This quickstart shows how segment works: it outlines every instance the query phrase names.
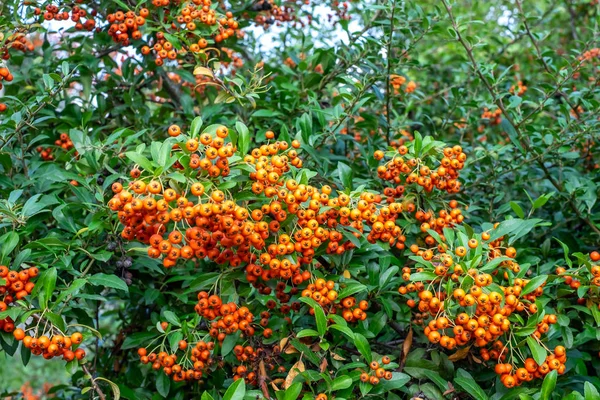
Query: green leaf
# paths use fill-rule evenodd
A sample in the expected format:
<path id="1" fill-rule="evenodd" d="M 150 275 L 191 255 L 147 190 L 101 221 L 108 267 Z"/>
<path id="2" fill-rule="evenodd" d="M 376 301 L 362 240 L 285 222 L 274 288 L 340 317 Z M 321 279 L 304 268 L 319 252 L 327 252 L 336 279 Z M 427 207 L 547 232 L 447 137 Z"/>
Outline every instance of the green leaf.
<path id="1" fill-rule="evenodd" d="M 512 209 L 518 217 L 522 219 L 523 218 L 525 217 L 525 214 L 523 210 L 519 204 L 513 201 L 512 200 L 509 204 Z"/>
<path id="2" fill-rule="evenodd" d="M 530 335 L 526 340 L 529 348 L 535 361 L 538 365 L 542 365 L 545 362 L 547 354 L 546 350 L 532 337 Z"/>
<path id="3" fill-rule="evenodd" d="M 48 320 L 56 327 L 62 332 L 65 333 L 67 329 L 66 330 L 66 325 L 62 317 L 61 316 L 51 312 L 45 312 L 44 317 Z"/>
<path id="4" fill-rule="evenodd" d="M 556 385 L 557 377 L 557 370 L 553 370 L 546 375 L 542 384 L 539 400 L 549 400 L 551 397 Z M 537 364 L 542 364 L 541 362 Z M 595 398 L 598 399 L 598 397 Z"/>
<path id="5" fill-rule="evenodd" d="M 521 296 L 527 295 L 528 294 L 534 291 L 543 284 L 547 280 L 548 276 L 546 275 L 540 275 L 535 277 L 528 282 L 523 289 L 522 293 L 521 291 Z"/>
<path id="6" fill-rule="evenodd" d="M 313 337 L 320 336 L 319 332 L 316 331 L 312 329 L 303 329 L 297 333 L 296 336 L 297 338 L 308 337 Z"/>
<path id="7" fill-rule="evenodd" d="M 154 169 L 153 165 L 150 160 L 141 154 L 131 151 L 125 153 L 126 157 L 130 159 L 132 161 L 137 164 L 142 168 L 152 173 L 153 173 Z"/>
<path id="8" fill-rule="evenodd" d="M 285 391 L 285 393 L 283 399 L 284 400 L 294 400 L 298 399 L 298 397 L 302 389 L 302 384 L 301 382 L 297 382 L 293 384 Z"/>
<path id="9" fill-rule="evenodd" d="M 228 388 L 223 397 L 223 400 L 241 400 L 244 398 L 246 391 L 245 383 L 244 379 L 238 379 Z"/>
<path id="10" fill-rule="evenodd" d="M 349 376 L 345 375 L 344 375 L 336 378 L 335 378 L 331 384 L 331 390 L 334 391 L 340 390 L 348 388 L 352 385 L 352 380 Z"/>
<path id="11" fill-rule="evenodd" d="M 162 396 L 166 398 L 168 396 L 170 388 L 171 378 L 164 373 L 159 373 L 157 378 L 156 381 L 156 388 L 159 394 Z"/>
<path id="12" fill-rule="evenodd" d="M 416 282 L 423 281 L 430 281 L 434 280 L 439 277 L 434 273 L 425 271 L 427 272 L 418 272 L 414 274 L 411 274 L 410 281 Z"/>
<path id="13" fill-rule="evenodd" d="M 339 331 L 346 335 L 350 340 L 354 341 L 354 333 L 349 327 L 338 324 L 335 324 L 330 326 L 331 329 L 334 329 Z"/>
<path id="14" fill-rule="evenodd" d="M 550 192 L 552 193 L 545 194 L 541 196 L 533 202 L 533 208 L 534 210 L 539 208 L 546 204 L 549 199 L 554 195 L 554 192 Z"/>
<path id="15" fill-rule="evenodd" d="M 181 323 L 179 319 L 175 313 L 169 310 L 163 310 L 163 315 L 166 321 L 175 326 L 180 327 Z"/>
<path id="16" fill-rule="evenodd" d="M 414 134 L 414 142 L 413 140 L 414 147 L 414 151 L 415 157 L 419 157 L 421 151 L 423 139 L 422 140 L 422 135 L 417 131 L 415 131 Z"/>
<path id="17" fill-rule="evenodd" d="M 593 384 L 589 382 L 585 382 L 584 385 L 584 396 L 585 400 L 596 400 L 600 399 L 600 394 L 597 389 Z"/>
<path id="18" fill-rule="evenodd" d="M 101 380 L 107 382 L 111 388 L 111 389 L 113 393 L 113 400 L 119 400 L 121 396 L 121 392 L 119 386 L 113 382 L 105 378 L 101 377 L 97 377 L 96 380 Z"/>
<path id="19" fill-rule="evenodd" d="M 115 275 L 110 275 L 102 273 L 98 273 L 88 278 L 89 283 L 95 286 L 102 286 L 115 289 L 122 290 L 128 292 L 128 287 L 126 283 L 121 279 Z"/>
<path id="20" fill-rule="evenodd" d="M 417 367 L 405 367 L 404 372 L 418 379 L 425 377 L 430 380 L 436 384 L 440 390 L 444 391 L 448 390 L 448 381 L 445 379 L 437 372 L 429 369 Z"/>
<path id="21" fill-rule="evenodd" d="M 341 162 L 338 162 L 337 166 L 339 179 L 343 186 L 343 189 L 352 189 L 353 176 L 353 172 L 352 170 L 348 165 Z"/>
<path id="22" fill-rule="evenodd" d="M 474 379 L 470 379 L 463 377 L 457 377 L 454 379 L 454 383 L 461 388 L 470 395 L 476 400 L 488 400 L 489 397 L 487 395 L 480 386 L 476 383 Z"/>
<path id="23" fill-rule="evenodd" d="M 322 308 L 316 301 L 311 298 L 305 297 L 301 297 L 299 300 L 311 306 L 314 311 L 316 322 L 317 330 L 320 336 L 322 336 L 326 333 L 327 327 L 327 320 L 324 312 Z"/>
<path id="24" fill-rule="evenodd" d="M 201 399 L 202 400 L 214 400 L 214 397 L 207 391 L 206 391 L 202 394 Z"/>
<path id="25" fill-rule="evenodd" d="M 396 372 L 392 372 L 392 379 L 388 380 L 382 380 L 380 383 L 381 387 L 384 391 L 388 391 L 400 388 L 406 385 L 410 380 L 410 376 L 404 373 Z"/>
<path id="26" fill-rule="evenodd" d="M 246 125 L 239 121 L 236 124 L 236 130 L 238 133 L 238 145 L 239 151 L 242 156 L 247 154 L 251 144 L 250 135 L 249 131 Z"/>
<path id="27" fill-rule="evenodd" d="M 237 343 L 239 339 L 239 331 L 235 333 L 237 334 L 227 335 L 221 347 L 221 356 L 224 357 L 228 355 L 233 349 Z"/>
<path id="28" fill-rule="evenodd" d="M 361 334 L 356 332 L 354 334 L 354 343 L 357 349 L 369 364 L 372 360 L 372 354 L 370 346 L 367 339 Z"/>
<path id="29" fill-rule="evenodd" d="M 193 120 L 190 127 L 190 136 L 193 137 L 197 136 L 203 123 L 202 117 L 198 116 L 193 119 Z"/>
<path id="30" fill-rule="evenodd" d="M 19 235 L 15 232 L 12 231 L 0 236 L 1 257 L 0 261 L 5 260 L 8 255 L 15 249 L 19 241 Z"/>
<path id="31" fill-rule="evenodd" d="M 87 279 L 76 279 L 71 283 L 67 289 L 63 290 L 61 290 L 55 302 L 54 303 L 55 305 L 59 303 L 65 299 L 70 295 L 72 295 L 76 293 L 87 283 Z"/>
<path id="32" fill-rule="evenodd" d="M 347 283 L 346 287 L 340 290 L 338 296 L 341 299 L 351 296 L 357 293 L 362 292 L 367 290 L 367 287 L 363 284 L 359 283 L 355 281 L 351 281 Z"/>
<path id="33" fill-rule="evenodd" d="M 43 273 L 43 278 L 39 280 L 36 286 L 37 287 L 38 285 L 42 288 L 39 293 L 39 300 L 41 308 L 47 308 L 48 304 L 56 285 L 57 275 L 57 270 L 54 266 Z"/>
<path id="34" fill-rule="evenodd" d="M 518 148 L 522 154 L 525 154 L 525 151 L 521 144 L 519 140 L 519 137 L 517 132 L 513 126 L 506 118 L 502 118 L 501 123 L 501 127 L 508 135 L 510 139 L 512 144 Z"/>

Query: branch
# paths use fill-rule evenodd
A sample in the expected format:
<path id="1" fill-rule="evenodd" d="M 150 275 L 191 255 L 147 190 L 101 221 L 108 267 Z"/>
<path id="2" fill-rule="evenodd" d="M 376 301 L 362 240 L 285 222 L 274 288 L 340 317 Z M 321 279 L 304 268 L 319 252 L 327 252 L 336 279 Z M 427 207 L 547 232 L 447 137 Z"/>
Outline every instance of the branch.
<path id="1" fill-rule="evenodd" d="M 554 78 L 558 90 L 554 92 L 559 94 L 567 103 L 579 119 L 580 115 L 576 105 L 571 102 L 567 94 L 563 92 L 560 88 L 567 80 L 563 80 L 559 85 L 559 81 L 548 65 L 543 56 L 538 43 L 532 33 L 529 27 L 526 16 L 523 10 L 522 5 L 522 0 L 517 0 L 516 4 L 519 11 L 523 16 L 523 21 L 527 36 L 529 37 L 537 53 L 539 59 L 547 73 Z M 519 124 L 519 125 L 523 123 L 527 118 L 524 118 Z"/>
<path id="2" fill-rule="evenodd" d="M 394 18 L 396 7 L 396 0 L 394 0 L 390 19 L 390 32 L 389 39 L 387 44 L 386 57 L 387 68 L 386 85 L 386 113 L 387 133 L 386 135 L 387 145 L 390 146 L 391 140 L 391 132 L 390 109 L 391 102 L 390 87 L 391 61 L 392 44 L 394 32 Z"/>
<path id="3" fill-rule="evenodd" d="M 89 376 L 91 381 L 92 387 L 96 393 L 97 393 L 99 398 L 102 400 L 106 400 L 106 396 L 100 388 L 95 381 L 95 380 L 89 370 L 85 364 L 82 364 L 82 368 L 85 373 Z"/>
<path id="4" fill-rule="evenodd" d="M 572 4 L 570 0 L 565 0 L 565 4 L 569 12 L 570 16 L 571 33 L 574 40 L 578 40 L 578 37 L 575 24 L 576 18 L 576 14 L 572 6 Z"/>
<path id="5" fill-rule="evenodd" d="M 457 40 L 464 48 L 471 63 L 474 70 L 486 87 L 495 103 L 502 112 L 504 117 L 517 133 L 518 139 L 525 151 L 531 153 L 533 152 L 528 140 L 520 133 L 519 124 L 516 124 L 512 117 L 507 111 L 501 99 L 497 97 L 493 87 L 480 70 L 478 64 L 473 55 L 472 47 L 465 41 L 460 32 L 451 8 L 446 0 L 441 0 L 446 9 L 453 28 L 456 33 Z M 578 219 L 586 223 L 596 234 L 600 236 L 600 230 L 588 216 L 584 216 L 579 209 L 575 200 L 569 195 L 568 200 L 569 204 L 575 213 Z M 564 188 L 552 175 L 544 163 L 543 159 L 537 159 L 536 162 L 543 172 L 545 177 L 563 196 L 567 197 L 563 192 Z M 530 117 L 527 115 L 521 123 Z M 559 89 L 558 87 L 555 91 L 556 93 Z"/>

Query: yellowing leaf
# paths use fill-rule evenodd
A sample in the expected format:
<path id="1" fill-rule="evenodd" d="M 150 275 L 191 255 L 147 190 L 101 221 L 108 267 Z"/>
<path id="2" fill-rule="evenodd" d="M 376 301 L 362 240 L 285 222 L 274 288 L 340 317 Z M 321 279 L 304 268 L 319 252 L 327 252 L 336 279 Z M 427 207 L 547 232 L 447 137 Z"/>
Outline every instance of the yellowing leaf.
<path id="1" fill-rule="evenodd" d="M 214 74 L 212 70 L 206 67 L 200 66 L 199 66 L 195 68 L 193 72 L 194 75 L 202 75 L 212 77 L 214 77 Z"/>
<path id="2" fill-rule="evenodd" d="M 284 383 L 283 388 L 286 389 L 290 387 L 298 374 L 305 371 L 305 367 L 304 364 L 301 359 L 293 365 L 290 369 Z"/>
<path id="3" fill-rule="evenodd" d="M 466 358 L 469 353 L 470 347 L 472 346 L 467 346 L 469 347 L 465 347 L 458 350 L 453 354 L 448 357 L 449 361 L 455 362 L 463 359 Z"/>

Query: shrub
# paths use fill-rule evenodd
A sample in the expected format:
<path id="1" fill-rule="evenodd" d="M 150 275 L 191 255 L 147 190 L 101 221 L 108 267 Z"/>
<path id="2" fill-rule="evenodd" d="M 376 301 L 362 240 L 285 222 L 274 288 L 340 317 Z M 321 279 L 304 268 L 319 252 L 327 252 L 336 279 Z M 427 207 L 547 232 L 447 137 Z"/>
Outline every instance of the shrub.
<path id="1" fill-rule="evenodd" d="M 481 4 L 406 2 L 296 2 L 126 1 L 79 1 L 71 2 L 12 2 L 0 5 L 0 90 L 0 343 L 4 364 L 0 396 L 10 398 L 55 398 L 350 399 L 356 398 L 505 399 L 598 398 L 600 297 L 598 133 L 597 36 L 595 2 Z"/>

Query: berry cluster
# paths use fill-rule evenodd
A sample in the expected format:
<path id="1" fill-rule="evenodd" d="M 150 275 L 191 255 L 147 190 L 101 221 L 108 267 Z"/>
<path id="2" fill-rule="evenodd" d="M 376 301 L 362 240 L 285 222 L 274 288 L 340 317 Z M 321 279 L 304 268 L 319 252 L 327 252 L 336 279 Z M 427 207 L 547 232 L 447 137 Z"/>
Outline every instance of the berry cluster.
<path id="1" fill-rule="evenodd" d="M 399 288 L 399 293 L 403 295 L 418 292 L 418 302 L 411 298 L 406 302 L 409 307 L 417 307 L 418 311 L 413 320 L 418 324 L 423 324 L 429 319 L 424 329 L 424 333 L 430 342 L 449 350 L 458 346 L 467 347 L 473 345 L 480 348 L 480 355 L 484 361 L 493 360 L 505 361 L 509 353 L 513 364 L 512 353 L 507 350 L 513 346 L 512 337 L 506 334 L 514 324 L 508 319 L 511 315 L 522 312 L 532 315 L 538 312 L 536 301 L 544 292 L 544 283 L 528 293 L 523 290 L 530 280 L 518 278 L 512 279 L 512 284 L 504 286 L 499 284 L 498 280 L 507 279 L 514 273 L 519 271 L 518 263 L 513 260 L 517 251 L 511 247 L 503 247 L 504 237 L 491 240 L 492 235 L 486 231 L 481 236 L 481 242 L 475 238 L 468 239 L 467 246 L 456 246 L 451 252 L 443 237 L 441 243 L 432 249 L 421 250 L 415 245 L 411 250 L 425 261 L 418 263 L 415 272 L 427 274 L 432 273 L 436 278 L 426 282 L 409 283 Z M 473 264 L 470 260 L 473 254 L 479 252 L 487 254 L 488 261 L 501 257 L 508 258 L 500 263 L 500 268 L 494 270 L 491 274 L 480 270 L 479 264 Z M 556 315 L 546 314 L 539 322 L 531 336 L 537 340 L 549 331 L 549 326 L 557 322 Z M 450 293 L 440 290 L 435 291 L 429 290 L 433 286 L 441 288 L 450 282 L 461 283 L 461 287 L 456 288 Z M 402 277 L 406 282 L 411 280 L 412 269 L 407 266 L 402 269 Z M 504 274 L 499 274 L 503 267 L 507 268 Z M 505 383 L 508 387 L 512 382 L 509 378 Z"/>
<path id="2" fill-rule="evenodd" d="M 54 144 L 60 147 L 66 151 L 68 151 L 74 148 L 73 143 L 67 133 L 61 133 L 59 139 L 56 140 Z M 36 150 L 40 155 L 44 161 L 50 161 L 54 160 L 54 156 L 52 153 L 53 148 L 49 147 L 44 149 L 42 146 L 37 146 Z M 77 152 L 74 153 L 77 155 Z"/>
<path id="3" fill-rule="evenodd" d="M 138 29 L 146 23 L 146 18 L 149 14 L 148 9 L 142 8 L 139 15 L 137 15 L 132 11 L 123 12 L 119 10 L 115 13 L 107 15 L 107 21 L 111 24 L 108 30 L 108 34 L 112 37 L 114 42 L 122 44 L 126 46 L 130 44 L 130 39 L 137 40 L 141 39 L 143 33 Z"/>
<path id="4" fill-rule="evenodd" d="M 240 345 L 236 345 L 232 351 L 235 356 L 242 364 L 233 367 L 233 380 L 244 379 L 247 384 L 257 385 L 257 380 L 261 368 L 264 368 L 264 372 L 269 371 L 274 371 L 277 364 L 282 360 L 278 359 L 281 352 L 279 345 L 255 347 L 250 345 L 244 346 Z M 281 373 L 286 371 L 285 366 L 279 366 L 276 372 Z"/>
<path id="5" fill-rule="evenodd" d="M 0 67 L 0 88 L 1 90 L 3 86 L 2 81 L 9 82 L 13 81 L 13 76 L 10 72 L 8 68 L 4 67 Z M 5 112 L 7 109 L 7 105 L 4 103 L 0 103 L 0 113 Z"/>
<path id="6" fill-rule="evenodd" d="M 154 370 L 162 370 L 167 375 L 171 376 L 175 382 L 199 380 L 201 379 L 206 368 L 213 363 L 212 354 L 211 352 L 214 348 L 214 342 L 209 342 L 199 341 L 192 347 L 191 354 L 188 359 L 188 342 L 184 340 L 180 340 L 178 344 L 178 349 L 187 353 L 181 360 L 181 364 L 177 362 L 178 358 L 177 354 L 169 354 L 165 351 L 155 352 L 150 352 L 145 348 L 138 348 L 138 355 L 142 364 L 151 364 Z"/>
<path id="7" fill-rule="evenodd" d="M 32 267 L 20 271 L 10 270 L 5 266 L 0 266 L 0 312 L 6 311 L 11 304 L 16 300 L 21 300 L 31 293 L 35 285 L 31 280 L 37 276 L 39 272 L 38 267 Z M 14 321 L 9 317 L 0 320 L 0 329 L 6 332 L 11 332 L 15 329 Z"/>
<path id="8" fill-rule="evenodd" d="M 408 154 L 408 150 L 407 146 L 402 145 L 385 165 L 380 165 L 377 169 L 378 176 L 383 180 L 392 181 L 396 184 L 403 184 L 408 185 L 416 183 L 430 193 L 435 188 L 446 191 L 449 193 L 457 193 L 460 189 L 460 183 L 458 180 L 459 172 L 464 166 L 467 156 L 462 151 L 461 146 L 448 147 L 443 149 L 443 157 L 438 168 L 433 170 L 421 160 L 416 158 L 404 158 Z M 384 159 L 386 155 L 383 151 L 377 150 L 374 154 L 375 159 L 380 160 Z M 404 192 L 404 188 L 401 188 L 399 195 Z"/>
<path id="9" fill-rule="evenodd" d="M 209 333 L 211 337 L 216 338 L 221 344 L 226 336 L 233 334 L 239 330 L 243 332 L 248 337 L 254 335 L 255 330 L 252 326 L 254 316 L 247 307 L 239 307 L 233 303 L 224 304 L 218 295 L 210 295 L 203 291 L 198 293 L 198 302 L 195 307 L 196 312 L 203 317 L 212 322 Z"/>
<path id="10" fill-rule="evenodd" d="M 517 85 L 512 85 L 510 89 L 509 90 L 510 93 L 522 97 L 523 95 L 527 90 L 527 85 L 526 87 L 520 79 L 517 83 Z"/>
<path id="11" fill-rule="evenodd" d="M 565 363 L 567 359 L 566 354 L 566 349 L 562 346 L 557 346 L 546 358 L 543 364 L 539 365 L 531 358 L 525 359 L 523 366 L 519 368 L 515 369 L 511 363 L 498 363 L 495 367 L 495 371 L 500 377 L 501 382 L 507 387 L 511 388 L 515 386 L 520 386 L 522 383 L 531 381 L 534 379 L 541 379 L 552 370 L 556 370 L 559 374 L 563 374 L 566 369 Z"/>
<path id="12" fill-rule="evenodd" d="M 83 337 L 81 333 L 76 332 L 69 336 L 61 335 L 62 334 L 50 336 L 42 335 L 38 337 L 34 337 L 27 335 L 25 330 L 18 328 L 12 333 L 17 341 L 22 341 L 25 348 L 29 349 L 33 355 L 41 355 L 47 360 L 57 357 L 61 357 L 68 362 L 75 359 L 82 360 L 85 356 L 85 349 L 73 347 L 82 343 Z M 32 326 L 31 330 L 36 329 Z"/>
<path id="13" fill-rule="evenodd" d="M 75 5 L 71 10 L 70 14 L 66 11 L 60 12 L 58 6 L 54 5 L 46 5 L 44 15 L 43 13 L 44 20 L 49 21 L 53 20 L 58 21 L 68 20 L 69 19 L 75 23 L 75 29 L 82 30 L 92 31 L 96 26 L 95 20 L 93 18 L 89 18 L 87 11 Z M 36 16 L 41 14 L 41 9 L 36 7 L 35 12 Z M 91 14 L 93 16 L 97 15 L 95 9 Z M 88 18 L 84 20 L 87 15 Z"/>
<path id="14" fill-rule="evenodd" d="M 381 364 L 374 360 L 369 364 L 370 371 L 361 373 L 360 378 L 361 382 L 368 383 L 375 385 L 379 384 L 381 379 L 391 380 L 393 376 L 392 377 L 392 372 L 388 370 L 386 371 L 383 366 L 390 364 L 391 360 L 389 356 L 383 356 L 381 360 Z"/>

